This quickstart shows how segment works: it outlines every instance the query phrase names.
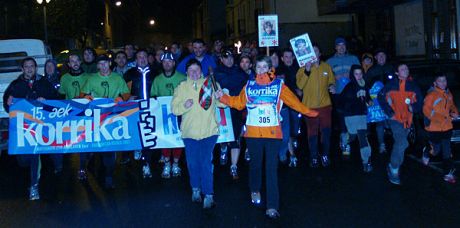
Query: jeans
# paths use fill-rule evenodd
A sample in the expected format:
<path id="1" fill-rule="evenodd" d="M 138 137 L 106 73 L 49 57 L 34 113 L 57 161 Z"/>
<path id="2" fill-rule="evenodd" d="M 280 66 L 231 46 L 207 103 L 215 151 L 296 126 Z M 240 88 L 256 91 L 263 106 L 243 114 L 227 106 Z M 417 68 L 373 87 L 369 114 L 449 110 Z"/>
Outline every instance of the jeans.
<path id="1" fill-rule="evenodd" d="M 201 189 L 202 193 L 206 195 L 213 195 L 213 165 L 212 161 L 213 157 L 213 149 L 217 141 L 218 136 L 215 135 L 210 137 L 199 140 L 184 138 L 183 141 L 185 146 L 185 150 L 187 163 L 190 179 L 190 184 L 192 188 L 196 188 Z"/>
<path id="2" fill-rule="evenodd" d="M 281 109 L 280 114 L 282 119 L 281 124 L 283 139 L 282 137 L 282 142 L 280 146 L 279 155 L 279 159 L 283 161 L 287 159 L 287 153 L 289 140 L 290 134 L 290 115 L 288 107 L 283 109 Z"/>
<path id="3" fill-rule="evenodd" d="M 394 141 L 393 148 L 391 153 L 391 157 L 390 161 L 392 169 L 397 169 L 400 167 L 404 160 L 404 154 L 406 149 L 409 145 L 407 139 L 409 131 L 409 128 L 404 128 L 403 124 L 397 121 L 393 120 L 389 120 L 389 124 L 391 129 L 393 133 L 393 137 Z"/>
<path id="4" fill-rule="evenodd" d="M 17 158 L 18 162 L 21 167 L 30 167 L 31 186 L 36 185 L 39 183 L 40 173 L 40 155 L 36 154 L 30 154 L 26 155 L 18 155 Z"/>
<path id="5" fill-rule="evenodd" d="M 278 180 L 277 176 L 278 164 L 278 152 L 282 141 L 278 139 L 258 138 L 246 138 L 248 150 L 251 158 L 250 162 L 249 181 L 250 192 L 260 192 L 262 181 L 262 164 L 265 150 L 266 191 L 267 193 L 267 208 L 272 209 L 279 209 L 279 199 Z"/>

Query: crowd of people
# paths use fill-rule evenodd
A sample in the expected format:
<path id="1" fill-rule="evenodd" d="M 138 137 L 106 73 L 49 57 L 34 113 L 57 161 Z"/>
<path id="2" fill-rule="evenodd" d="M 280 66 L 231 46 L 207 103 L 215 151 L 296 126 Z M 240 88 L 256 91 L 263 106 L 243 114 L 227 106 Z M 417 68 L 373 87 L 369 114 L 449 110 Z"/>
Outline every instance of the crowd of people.
<path id="1" fill-rule="evenodd" d="M 174 115 L 181 117 L 180 129 L 185 148 L 186 166 L 188 170 L 193 202 L 203 203 L 203 208 L 211 208 L 215 205 L 213 186 L 213 154 L 219 133 L 219 129 L 215 114 L 215 108 L 230 107 L 233 130 L 235 141 L 218 145 L 219 163 L 225 165 L 230 156 L 230 176 L 235 180 L 239 179 L 238 164 L 241 151 L 244 151 L 244 159 L 249 161 L 249 186 L 251 203 L 258 205 L 263 202 L 261 195 L 263 166 L 265 159 L 266 197 L 266 215 L 271 218 L 279 218 L 278 166 L 280 162 L 292 167 L 297 167 L 299 153 L 308 152 L 309 164 L 311 168 L 327 167 L 331 165 L 330 154 L 339 151 L 344 158 L 350 157 L 352 141 L 357 139 L 364 173 L 372 172 L 372 152 L 385 153 L 391 148 L 387 170 L 388 180 L 393 184 L 400 185 L 400 170 L 408 143 L 407 137 L 412 126 L 414 114 L 423 113 L 425 120 L 425 128 L 429 135 L 429 144 L 423 152 L 423 163 L 428 164 L 431 156 L 441 153 L 444 160 L 445 181 L 452 183 L 456 181 L 450 146 L 453 119 L 458 118 L 458 112 L 448 87 L 446 75 L 441 72 L 436 75 L 433 85 L 424 99 L 418 86 L 410 75 L 408 66 L 402 62 L 394 66 L 387 61 L 387 52 L 382 49 L 372 50 L 374 54 L 364 53 L 360 59 L 348 52 L 345 38 L 338 37 L 335 41 L 335 54 L 327 59 L 323 59 L 320 46 L 315 43 L 309 48 L 316 53 L 316 60 L 299 67 L 292 49 L 271 50 L 269 56 L 258 55 L 258 48 L 247 46 L 240 54 L 217 40 L 210 49 L 202 39 L 194 39 L 184 51 L 178 42 L 151 52 L 128 43 L 123 50 L 109 55 L 97 55 L 93 48 L 85 48 L 82 53 L 71 53 L 68 57 L 67 72 L 61 76 L 53 59 L 46 62 L 45 75 L 37 75 L 37 64 L 33 58 L 25 58 L 22 62 L 22 73 L 7 89 L 3 97 L 6 111 L 16 97 L 34 100 L 85 98 L 91 100 L 95 98 L 112 98 L 116 102 L 132 100 L 145 100 L 153 97 L 172 96 L 171 108 Z M 113 175 L 117 159 L 120 164 L 127 164 L 133 159 L 141 162 L 143 178 L 151 178 L 152 155 L 158 150 L 145 150 L 140 151 L 96 153 L 101 155 L 105 171 L 105 187 L 110 189 L 115 187 Z M 166 149 L 161 149 L 162 179 L 181 176 L 180 160 L 184 149 Z M 17 155 L 20 165 L 30 166 L 31 183 L 29 200 L 39 200 L 40 155 Z M 87 181 L 88 160 L 92 158 L 93 153 L 80 153 L 80 165 L 77 176 L 80 181 Z M 296 148 L 301 123 L 305 125 L 308 148 Z M 373 151 L 368 139 L 370 125 L 377 132 L 377 150 Z M 62 172 L 63 154 L 54 154 L 55 174 Z M 385 145 L 384 132 L 392 130 L 393 146 Z M 340 133 L 339 146 L 331 145 L 332 131 Z"/>

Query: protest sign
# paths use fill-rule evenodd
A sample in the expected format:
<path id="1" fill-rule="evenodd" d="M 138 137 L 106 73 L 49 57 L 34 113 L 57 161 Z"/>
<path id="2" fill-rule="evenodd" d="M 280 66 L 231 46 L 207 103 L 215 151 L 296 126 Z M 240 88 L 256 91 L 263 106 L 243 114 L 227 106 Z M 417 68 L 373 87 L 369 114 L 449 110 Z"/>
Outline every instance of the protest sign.
<path id="1" fill-rule="evenodd" d="M 317 56 L 316 55 L 309 37 L 308 33 L 301 35 L 291 39 L 290 42 L 291 45 L 294 53 L 298 62 L 299 66 L 302 67 L 308 62 L 312 62 L 317 60 Z"/>
<path id="2" fill-rule="evenodd" d="M 267 47 L 278 46 L 279 41 L 278 36 L 278 16 L 276 15 L 261 15 L 259 16 L 258 17 L 258 23 L 259 43 L 259 47 Z"/>

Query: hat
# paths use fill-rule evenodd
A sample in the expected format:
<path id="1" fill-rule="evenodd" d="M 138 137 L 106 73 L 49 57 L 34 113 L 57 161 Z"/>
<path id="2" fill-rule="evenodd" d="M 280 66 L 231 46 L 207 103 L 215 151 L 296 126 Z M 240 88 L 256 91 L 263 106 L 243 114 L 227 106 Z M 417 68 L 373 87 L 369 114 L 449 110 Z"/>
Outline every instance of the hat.
<path id="1" fill-rule="evenodd" d="M 221 55 L 222 57 L 226 58 L 231 56 L 232 58 L 233 56 L 233 54 L 231 50 L 224 50 Z"/>
<path id="2" fill-rule="evenodd" d="M 373 56 L 369 53 L 365 53 L 363 54 L 361 59 L 363 60 L 367 58 L 373 59 Z"/>
<path id="3" fill-rule="evenodd" d="M 106 55 L 99 55 L 96 59 L 96 63 L 100 62 L 101 61 L 109 61 L 110 63 L 110 58 Z"/>
<path id="4" fill-rule="evenodd" d="M 337 37 L 335 40 L 335 45 L 342 44 L 340 43 L 346 44 L 346 40 L 342 37 Z"/>
<path id="5" fill-rule="evenodd" d="M 175 60 L 174 57 L 171 52 L 166 52 L 162 54 L 160 58 L 161 61 L 166 60 L 173 60 L 173 61 Z"/>
<path id="6" fill-rule="evenodd" d="M 382 48 L 377 48 L 374 52 L 374 56 L 378 54 L 378 53 L 382 53 L 386 54 L 386 51 Z"/>

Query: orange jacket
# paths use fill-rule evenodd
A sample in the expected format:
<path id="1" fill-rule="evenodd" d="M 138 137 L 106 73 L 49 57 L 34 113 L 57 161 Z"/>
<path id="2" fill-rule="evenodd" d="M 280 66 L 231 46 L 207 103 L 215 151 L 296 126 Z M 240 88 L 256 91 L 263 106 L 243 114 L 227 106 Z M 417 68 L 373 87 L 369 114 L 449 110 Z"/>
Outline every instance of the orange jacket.
<path id="1" fill-rule="evenodd" d="M 432 132 L 440 132 L 447 131 L 453 128 L 451 113 L 459 113 L 454 103 L 452 95 L 449 90 L 442 90 L 436 87 L 425 97 L 423 108 L 423 112 L 426 119 L 425 124 L 425 130 Z"/>
<path id="2" fill-rule="evenodd" d="M 288 87 L 283 84 L 281 90 L 280 99 L 287 105 L 297 111 L 305 115 L 314 117 L 318 115 L 317 111 L 311 110 L 305 106 L 299 101 L 297 97 Z M 246 131 L 244 137 L 253 138 L 269 138 L 282 139 L 282 133 L 281 126 L 278 122 L 278 126 L 268 127 L 246 126 Z M 240 110 L 245 109 L 247 101 L 246 92 L 246 85 L 241 91 L 238 96 L 233 96 L 225 95 L 220 98 L 221 102 L 233 108 Z M 267 85 L 272 82 L 272 78 L 267 74 L 263 74 L 261 75 L 257 75 L 255 79 L 257 84 L 262 85 Z M 277 114 L 279 115 L 281 101 L 277 106 Z"/>

